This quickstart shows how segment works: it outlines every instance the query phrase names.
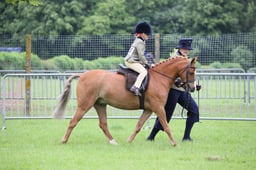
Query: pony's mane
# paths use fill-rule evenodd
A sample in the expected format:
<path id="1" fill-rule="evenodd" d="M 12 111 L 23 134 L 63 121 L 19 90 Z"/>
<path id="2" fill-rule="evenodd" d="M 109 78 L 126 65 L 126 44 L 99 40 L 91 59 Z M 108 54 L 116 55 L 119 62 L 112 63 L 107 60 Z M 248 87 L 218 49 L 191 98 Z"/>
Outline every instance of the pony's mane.
<path id="1" fill-rule="evenodd" d="M 154 67 L 155 67 L 164 63 L 174 61 L 172 60 L 179 59 L 189 59 L 187 57 L 181 56 L 175 56 L 177 57 L 172 57 L 162 61 L 158 63 L 156 63 Z"/>

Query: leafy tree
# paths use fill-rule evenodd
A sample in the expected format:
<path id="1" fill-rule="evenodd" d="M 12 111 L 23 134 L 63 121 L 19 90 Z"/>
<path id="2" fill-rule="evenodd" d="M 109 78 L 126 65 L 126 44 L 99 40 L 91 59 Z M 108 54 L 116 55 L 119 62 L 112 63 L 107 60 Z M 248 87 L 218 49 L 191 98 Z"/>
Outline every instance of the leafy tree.
<path id="1" fill-rule="evenodd" d="M 83 23 L 83 27 L 78 31 L 78 35 L 82 35 L 93 34 L 100 35 L 109 34 L 110 32 L 110 20 L 107 16 L 103 16 L 93 15 L 94 16 L 89 16 L 89 17 L 84 19 Z"/>
<path id="2" fill-rule="evenodd" d="M 250 0 L 244 0 L 240 1 L 243 6 L 242 8 L 242 12 L 240 13 L 239 18 L 240 32 L 256 32 L 256 22 L 255 18 L 256 14 L 256 4 L 255 0 L 254 1 Z"/>
<path id="3" fill-rule="evenodd" d="M 255 0 L 240 0 L 236 1 L 230 0 L 177 0 L 99 0 L 68 0 L 64 1 L 56 0 L 47 0 L 43 1 L 35 0 L 5 0 L 9 3 L 0 3 L 0 19 L 2 23 L 0 27 L 0 33 L 10 34 L 15 36 L 29 34 L 41 34 L 45 35 L 52 34 L 60 35 L 75 34 L 125 34 L 130 33 L 134 28 L 135 23 L 139 21 L 147 21 L 153 26 L 154 32 L 165 34 L 171 34 L 175 33 L 193 35 L 224 34 L 238 32 L 249 32 L 256 31 L 256 19 Z"/>
<path id="4" fill-rule="evenodd" d="M 176 3 L 171 3 L 168 5 L 161 8 L 157 8 L 157 9 L 154 13 L 153 17 L 152 18 L 153 23 L 152 23 L 155 29 L 155 32 L 162 34 L 185 33 L 185 28 L 183 25 L 182 14 L 181 10 L 182 12 L 183 5 L 178 5 L 181 3 L 177 2 L 178 3 L 174 2 Z"/>
<path id="5" fill-rule="evenodd" d="M 7 3 L 10 3 L 15 4 L 21 2 L 26 2 L 30 4 L 35 6 L 39 5 L 39 1 L 37 0 L 6 0 Z"/>
<path id="6" fill-rule="evenodd" d="M 184 9 L 183 17 L 184 21 L 184 27 L 186 28 L 185 33 L 190 35 L 199 34 L 203 35 L 212 34 L 218 34 L 238 32 L 239 30 L 239 15 L 241 12 L 242 6 L 239 2 L 231 0 L 209 0 L 211 1 L 203 0 L 191 0 L 186 2 Z"/>
<path id="7" fill-rule="evenodd" d="M 126 11 L 127 11 L 125 4 L 125 0 L 108 0 L 97 3 L 94 10 L 93 9 L 93 14 L 88 17 L 89 18 L 84 18 L 83 25 L 83 29 L 79 30 L 79 34 L 94 34 L 98 35 L 109 34 L 126 34 L 130 32 L 129 27 L 130 29 L 130 25 L 134 24 L 135 20 L 135 18 L 127 13 Z"/>
<path id="8" fill-rule="evenodd" d="M 179 9 L 182 8 L 182 3 L 181 3 L 177 0 L 129 0 L 131 1 L 126 1 L 126 5 L 130 15 L 134 16 L 135 17 L 137 22 L 140 21 L 146 21 L 150 23 L 153 27 L 153 31 L 157 33 L 172 33 L 177 32 L 182 28 L 178 26 L 180 23 L 180 17 L 181 13 L 180 13 Z"/>
<path id="9" fill-rule="evenodd" d="M 5 22 L 0 28 L 1 32 L 9 33 L 14 35 L 17 34 L 23 36 L 27 34 L 34 34 L 47 35 L 51 34 L 56 35 L 62 35 L 73 34 L 77 32 L 82 26 L 82 21 L 85 16 L 86 12 L 85 8 L 88 7 L 84 3 L 77 1 L 67 1 L 56 3 L 56 1 L 43 1 L 37 6 L 30 6 L 24 3 L 19 3 L 15 5 L 1 4 L 0 8 L 3 12 L 0 19 Z"/>

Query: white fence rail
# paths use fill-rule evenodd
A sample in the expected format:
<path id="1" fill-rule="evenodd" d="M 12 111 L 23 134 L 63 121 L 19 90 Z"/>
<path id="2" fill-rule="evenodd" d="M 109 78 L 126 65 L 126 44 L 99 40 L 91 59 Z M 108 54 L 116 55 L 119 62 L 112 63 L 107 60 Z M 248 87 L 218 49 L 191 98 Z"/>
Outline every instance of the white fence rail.
<path id="1" fill-rule="evenodd" d="M 192 95 L 198 103 L 200 112 L 200 119 L 219 119 L 242 120 L 256 120 L 256 73 L 197 73 L 197 81 L 202 85 L 202 89 L 198 92 L 191 93 Z M 2 116 L 2 128 L 5 128 L 7 119 L 16 119 L 51 118 L 51 115 L 57 103 L 57 98 L 62 91 L 65 81 L 72 73 L 32 73 L 28 74 L 24 73 L 20 73 L 16 74 L 5 74 L 1 79 L 1 100 L 0 100 Z M 108 118 L 138 118 L 142 112 L 138 110 L 130 111 L 108 107 Z M 67 107 L 66 116 L 68 119 L 74 114 L 76 106 L 76 100 L 75 91 L 77 80 L 74 80 L 72 84 L 72 94 L 71 99 Z M 96 118 L 97 116 L 96 112 L 92 108 L 85 116 L 91 118 Z M 30 80 L 29 106 L 27 106 L 28 102 L 27 103 L 28 98 L 26 93 L 27 89 L 26 80 Z M 181 118 L 181 107 L 177 106 L 174 115 L 175 118 Z M 28 111 L 27 108 L 31 108 Z"/>

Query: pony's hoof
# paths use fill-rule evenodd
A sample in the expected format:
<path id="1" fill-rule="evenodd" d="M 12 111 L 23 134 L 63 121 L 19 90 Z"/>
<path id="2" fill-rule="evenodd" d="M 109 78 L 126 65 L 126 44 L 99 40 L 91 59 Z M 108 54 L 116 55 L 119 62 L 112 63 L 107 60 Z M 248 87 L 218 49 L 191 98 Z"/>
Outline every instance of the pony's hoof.
<path id="1" fill-rule="evenodd" d="M 176 147 L 177 145 L 178 144 L 174 141 L 175 142 L 172 142 L 173 147 Z"/>
<path id="2" fill-rule="evenodd" d="M 118 145 L 118 143 L 113 139 L 108 141 L 110 142 L 109 143 L 113 145 Z"/>
<path id="3" fill-rule="evenodd" d="M 61 141 L 62 144 L 66 144 L 67 142 L 67 140 L 63 139 Z"/>
<path id="4" fill-rule="evenodd" d="M 133 139 L 129 138 L 127 140 L 128 143 L 132 143 Z"/>

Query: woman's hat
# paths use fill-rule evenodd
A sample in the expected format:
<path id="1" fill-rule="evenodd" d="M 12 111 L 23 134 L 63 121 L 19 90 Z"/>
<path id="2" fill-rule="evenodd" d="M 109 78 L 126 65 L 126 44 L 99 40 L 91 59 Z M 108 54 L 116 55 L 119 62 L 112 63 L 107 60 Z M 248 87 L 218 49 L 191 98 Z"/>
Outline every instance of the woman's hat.
<path id="1" fill-rule="evenodd" d="M 149 24 L 146 22 L 140 22 L 142 23 L 138 23 L 135 28 L 135 33 L 144 33 L 148 35 L 152 35 L 152 29 L 150 25 L 151 24 Z"/>
<path id="2" fill-rule="evenodd" d="M 181 38 L 179 41 L 179 43 L 176 48 L 179 49 L 181 48 L 186 49 L 193 50 L 192 46 L 191 48 L 192 42 L 193 41 L 192 38 Z"/>

